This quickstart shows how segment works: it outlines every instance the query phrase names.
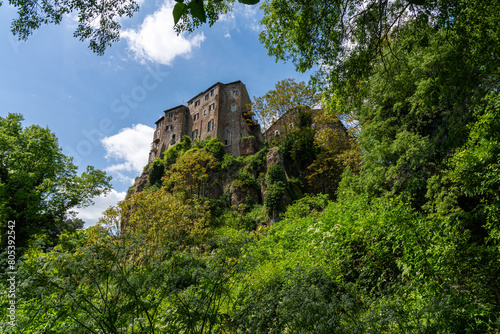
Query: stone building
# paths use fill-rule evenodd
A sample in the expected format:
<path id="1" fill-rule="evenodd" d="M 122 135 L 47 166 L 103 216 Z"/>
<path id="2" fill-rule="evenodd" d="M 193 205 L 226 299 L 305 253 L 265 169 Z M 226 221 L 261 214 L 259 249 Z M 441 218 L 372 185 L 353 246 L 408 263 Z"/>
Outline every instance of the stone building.
<path id="1" fill-rule="evenodd" d="M 306 106 L 307 107 L 300 107 L 291 109 L 285 113 L 268 128 L 265 135 L 267 140 L 272 140 L 287 136 L 292 131 L 299 128 L 299 110 L 305 111 L 310 113 L 312 118 L 312 127 L 317 130 L 322 130 L 325 128 L 329 128 L 335 130 L 340 135 L 348 135 L 345 127 L 337 117 L 330 119 L 328 123 L 320 122 L 317 118 L 324 112 L 320 109 L 312 109 Z"/>
<path id="2" fill-rule="evenodd" d="M 189 100 L 187 106 L 181 105 L 164 111 L 164 115 L 155 122 L 156 127 L 149 157 L 149 163 L 161 155 L 170 147 L 181 141 L 185 134 L 192 139 L 203 140 L 208 137 L 217 138 L 224 144 L 225 151 L 235 156 L 255 154 L 262 144 L 263 138 L 259 125 L 254 123 L 251 117 L 247 115 L 248 107 L 251 101 L 245 86 L 240 80 L 226 84 L 218 82 Z"/>

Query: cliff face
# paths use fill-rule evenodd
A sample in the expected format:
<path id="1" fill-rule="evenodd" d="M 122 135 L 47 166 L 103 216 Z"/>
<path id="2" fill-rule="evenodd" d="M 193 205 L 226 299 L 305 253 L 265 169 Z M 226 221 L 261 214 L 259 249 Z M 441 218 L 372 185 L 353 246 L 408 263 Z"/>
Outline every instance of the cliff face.
<path id="1" fill-rule="evenodd" d="M 171 147 L 159 157 L 151 162 L 129 190 L 127 198 L 150 187 L 156 188 L 165 186 L 172 191 L 180 191 L 189 196 L 198 196 L 208 199 L 210 203 L 218 203 L 226 208 L 243 204 L 247 207 L 252 207 L 254 203 L 263 205 L 271 220 L 278 219 L 286 207 L 307 194 L 324 193 L 334 197 L 337 184 L 335 180 L 343 171 L 342 165 L 337 156 L 349 148 L 349 140 L 347 132 L 341 122 L 335 119 L 327 123 L 317 117 L 322 111 L 307 108 L 288 112 L 268 130 L 270 148 L 261 149 L 264 141 L 260 126 L 249 119 L 240 118 L 234 125 L 242 126 L 240 136 L 236 139 L 230 136 L 222 141 L 218 138 L 192 141 L 189 137 L 184 136 L 182 142 Z M 326 129 L 335 131 L 327 131 L 328 137 L 322 136 L 320 145 L 316 138 Z M 236 96 L 232 90 L 227 92 L 218 91 L 214 96 L 225 94 Z M 197 107 L 204 108 L 203 104 L 198 105 L 197 101 L 203 97 L 202 94 L 192 101 Z M 228 154 L 228 146 L 233 147 L 238 154 Z M 343 145 L 331 145 L 335 150 L 328 146 L 330 142 Z M 224 125 L 227 130 L 231 127 L 229 123 Z M 277 136 L 270 135 L 274 132 L 280 132 Z M 332 186 L 325 190 L 324 184 Z"/>
<path id="2" fill-rule="evenodd" d="M 226 194 L 230 200 L 231 206 L 237 206 L 246 202 L 250 201 L 255 204 L 263 204 L 266 188 L 265 176 L 270 165 L 278 164 L 284 169 L 283 158 L 277 147 L 270 148 L 267 153 L 264 151 L 256 152 L 257 144 L 257 140 L 252 137 L 243 140 L 242 146 L 249 155 L 246 157 L 234 158 L 222 168 L 218 170 L 209 172 L 209 180 L 205 188 L 205 197 L 214 199 L 222 196 Z M 143 191 L 151 186 L 149 179 L 148 165 L 144 170 L 140 177 L 137 178 L 133 186 L 129 188 L 126 198 L 127 199 L 134 194 Z M 251 179 L 251 181 L 240 182 L 242 170 L 249 175 L 246 177 Z M 289 193 L 284 194 L 283 205 L 291 202 Z"/>

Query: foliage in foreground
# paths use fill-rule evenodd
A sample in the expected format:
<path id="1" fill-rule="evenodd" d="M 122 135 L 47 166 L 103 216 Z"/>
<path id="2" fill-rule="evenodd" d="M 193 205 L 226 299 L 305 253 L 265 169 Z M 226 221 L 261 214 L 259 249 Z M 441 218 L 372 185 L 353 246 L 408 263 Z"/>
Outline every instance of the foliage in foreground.
<path id="1" fill-rule="evenodd" d="M 366 196 L 359 196 L 344 186 L 337 202 L 327 203 L 325 196 L 309 197 L 289 207 L 283 220 L 266 229 L 256 233 L 225 227 L 217 230 L 202 243 L 191 245 L 175 237 L 165 237 L 160 244 L 143 234 L 114 236 L 101 227 L 61 236 L 60 244 L 49 254 L 34 248 L 27 254 L 19 269 L 18 326 L 33 333 L 47 328 L 54 333 L 209 333 L 215 331 L 265 333 L 299 332 L 308 333 L 358 333 L 375 332 L 462 333 L 495 332 L 499 327 L 500 301 L 497 296 L 500 252 L 498 240 L 490 239 L 479 245 L 462 217 L 426 217 L 398 199 L 370 199 Z M 10 328 L 4 325 L 4 333 Z"/>

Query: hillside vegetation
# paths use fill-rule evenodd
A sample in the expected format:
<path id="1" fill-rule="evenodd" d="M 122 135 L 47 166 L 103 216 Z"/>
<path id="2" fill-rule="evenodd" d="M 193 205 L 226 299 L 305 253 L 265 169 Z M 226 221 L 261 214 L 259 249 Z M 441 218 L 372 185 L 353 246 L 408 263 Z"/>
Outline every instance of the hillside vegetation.
<path id="1" fill-rule="evenodd" d="M 416 207 L 406 194 L 375 196 L 360 188 L 367 180 L 346 166 L 333 202 L 327 194 L 303 195 L 298 185 L 312 172 L 307 168 L 296 175 L 297 181 L 290 182 L 279 163 L 266 168 L 265 150 L 249 157 L 236 158 L 223 154 L 223 146 L 216 139 L 193 143 L 187 138 L 149 166 L 150 186 L 107 211 L 97 227 L 60 235 L 57 246 L 47 250 L 41 240 L 29 248 L 18 269 L 17 326 L 12 328 L 4 321 L 2 332 L 57 333 L 363 333 L 497 333 L 499 328 L 499 225 L 497 185 L 500 147 L 500 103 L 495 95 L 487 99 L 486 109 L 469 127 L 469 139 L 450 157 L 441 177 L 449 180 L 446 194 L 429 198 L 426 207 L 441 207 L 430 211 Z M 242 202 L 232 208 L 229 190 L 217 196 L 208 185 L 222 181 L 224 175 L 233 175 L 228 189 L 238 189 L 245 195 Z M 477 205 L 469 211 L 453 205 L 454 193 L 475 200 Z M 280 143 L 285 166 L 299 164 L 287 153 L 287 138 Z M 259 190 L 263 184 L 266 189 L 262 203 L 251 198 L 252 189 Z M 317 152 L 309 165 L 314 165 L 322 151 L 315 136 Z M 286 207 L 280 203 L 285 196 L 291 204 Z M 277 222 L 266 228 L 274 214 Z M 443 211 L 445 199 L 450 210 Z"/>
<path id="2" fill-rule="evenodd" d="M 149 186 L 131 191 L 127 200 L 107 210 L 98 225 L 83 231 L 59 230 L 58 238 L 33 234 L 16 266 L 16 325 L 10 326 L 6 311 L 1 313 L 1 333 L 495 333 L 500 333 L 500 37 L 500 2 L 492 0 L 302 1 L 268 0 L 264 2 L 261 39 L 276 59 L 293 61 L 300 72 L 319 67 L 310 83 L 322 93 L 323 121 L 326 125 L 339 118 L 352 127 L 350 134 L 313 130 L 307 113 L 301 116 L 300 126 L 253 156 L 236 158 L 226 154 L 217 139 L 191 142 L 187 137 L 147 167 Z M 15 181 L 4 186 L 6 179 L 20 182 L 24 203 L 50 203 L 53 198 L 58 209 L 87 202 L 89 196 L 108 184 L 107 178 L 96 170 L 59 184 L 55 175 L 20 173 L 10 156 L 37 157 L 36 151 L 22 151 L 36 140 L 13 140 L 10 132 L 0 132 L 0 183 L 3 199 L 8 189 L 17 189 Z M 233 1 L 197 1 L 190 10 L 176 11 L 182 18 L 178 31 L 193 30 L 201 24 L 206 10 L 213 24 Z M 50 206 L 29 205 L 31 215 L 49 220 Z M 22 180 L 35 181 L 55 191 L 52 197 L 26 186 Z M 3 200 L 0 209 L 5 222 L 17 203 Z M 10 301 L 5 293 L 0 296 L 1 310 L 7 310 Z M 63 192 L 71 188 L 90 189 L 80 198 L 77 191 Z M 7 277 L 3 271 L 2 291 L 7 291 Z M 23 234 L 31 232 L 30 226 L 23 226 Z"/>

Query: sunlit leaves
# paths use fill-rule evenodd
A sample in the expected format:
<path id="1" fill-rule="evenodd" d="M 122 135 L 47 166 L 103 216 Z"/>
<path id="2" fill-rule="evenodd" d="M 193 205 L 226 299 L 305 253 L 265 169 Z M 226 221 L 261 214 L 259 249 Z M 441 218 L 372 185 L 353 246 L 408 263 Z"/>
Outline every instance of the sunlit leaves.
<path id="1" fill-rule="evenodd" d="M 63 155 L 55 136 L 49 129 L 33 125 L 24 129 L 21 123 L 22 119 L 21 115 L 10 114 L 5 118 L 0 117 L 0 216 L 5 224 L 10 220 L 16 220 L 16 228 L 18 239 L 18 247 L 25 245 L 29 240 L 30 236 L 39 233 L 47 233 L 61 223 L 68 211 L 76 207 L 84 207 L 93 203 L 92 198 L 110 190 L 110 179 L 105 173 L 90 166 L 78 177 L 77 172 L 77 167 L 72 163 L 72 159 Z"/>
<path id="2" fill-rule="evenodd" d="M 107 209 L 105 216 L 99 220 L 101 224 L 111 230 L 119 226 L 121 233 L 129 233 L 147 238 L 153 244 L 162 244 L 177 243 L 181 248 L 185 246 L 200 243 L 203 239 L 207 231 L 208 223 L 208 209 L 196 200 L 186 200 L 182 194 L 170 194 L 164 188 L 156 191 L 147 190 L 133 195 L 128 199 L 122 202 L 115 208 Z"/>
<path id="3" fill-rule="evenodd" d="M 197 149 L 195 148 L 185 153 L 185 154 L 178 158 L 176 163 L 170 167 L 164 179 L 164 183 L 166 187 L 172 189 L 177 192 L 181 192 L 188 196 L 194 195 L 203 196 L 207 182 L 209 179 L 209 172 L 217 166 L 217 162 L 212 154 L 202 149 Z"/>

